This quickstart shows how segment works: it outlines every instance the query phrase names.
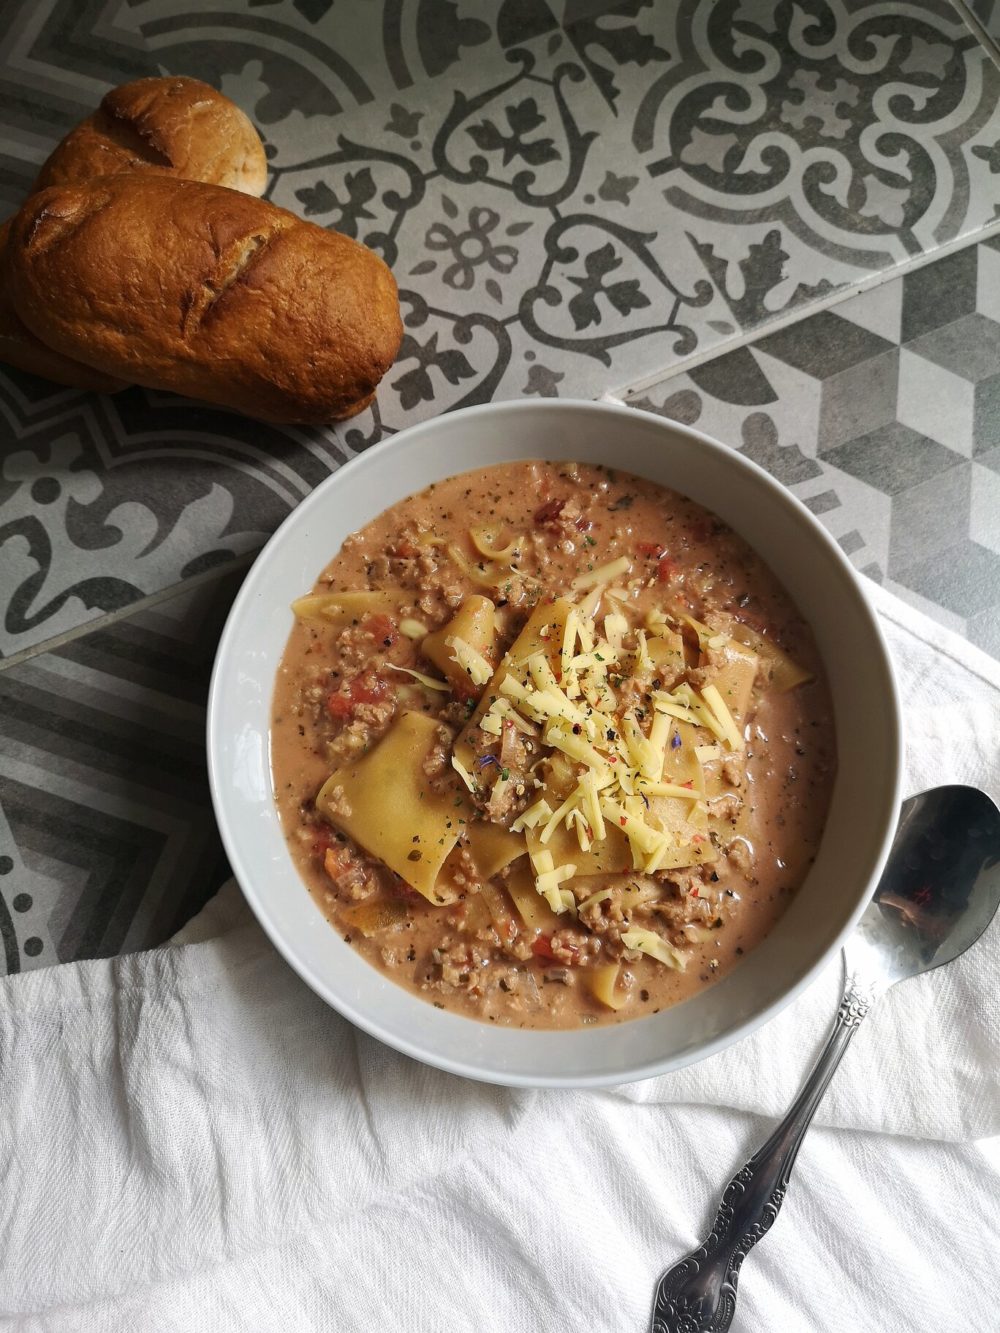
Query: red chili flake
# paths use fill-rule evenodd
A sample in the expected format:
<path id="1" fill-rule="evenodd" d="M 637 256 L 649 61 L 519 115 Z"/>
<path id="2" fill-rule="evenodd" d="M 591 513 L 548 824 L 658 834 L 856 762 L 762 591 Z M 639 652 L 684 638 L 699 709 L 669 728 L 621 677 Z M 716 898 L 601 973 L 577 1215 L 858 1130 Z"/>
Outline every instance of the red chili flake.
<path id="1" fill-rule="evenodd" d="M 665 553 L 666 548 L 657 543 L 649 543 L 643 542 L 637 544 L 636 549 L 637 553 L 652 559 L 659 560 Z"/>
<path id="2" fill-rule="evenodd" d="M 700 895 L 697 887 L 690 889 L 690 896 L 698 898 Z"/>
<path id="3" fill-rule="evenodd" d="M 592 529 L 593 525 L 592 521 L 582 516 L 576 521 L 575 526 L 580 532 L 586 532 Z"/>
<path id="4" fill-rule="evenodd" d="M 609 763 L 613 764 L 618 762 L 618 756 L 607 756 Z"/>
<path id="5" fill-rule="evenodd" d="M 627 820 L 625 816 L 619 818 L 620 825 L 624 827 L 627 823 Z"/>
<path id="6" fill-rule="evenodd" d="M 693 780 L 689 780 L 681 784 L 680 785 L 687 789 L 693 789 Z"/>
<path id="7" fill-rule="evenodd" d="M 552 950 L 550 937 L 543 935 L 539 935 L 534 941 L 532 945 L 532 951 L 535 956 L 541 957 L 550 961 L 555 961 L 555 956 Z"/>
<path id="8" fill-rule="evenodd" d="M 662 582 L 666 582 L 670 580 L 676 572 L 677 568 L 676 562 L 670 559 L 661 558 L 658 564 L 657 571 L 657 581 Z"/>
<path id="9" fill-rule="evenodd" d="M 702 844 L 705 840 L 704 836 L 699 834 L 694 834 L 692 837 L 692 842 L 695 844 Z"/>

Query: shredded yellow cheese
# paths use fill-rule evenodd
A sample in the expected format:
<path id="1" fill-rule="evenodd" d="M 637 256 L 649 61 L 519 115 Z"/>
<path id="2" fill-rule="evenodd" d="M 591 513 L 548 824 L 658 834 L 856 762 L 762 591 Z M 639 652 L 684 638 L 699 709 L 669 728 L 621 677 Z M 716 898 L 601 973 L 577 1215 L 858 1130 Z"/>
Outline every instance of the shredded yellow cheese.
<path id="1" fill-rule="evenodd" d="M 630 570 L 631 562 L 628 557 L 622 556 L 595 569 L 579 576 L 573 582 L 573 588 L 579 591 L 591 588 L 598 584 L 607 583 Z"/>
<path id="2" fill-rule="evenodd" d="M 610 889 L 606 889 L 597 891 L 579 903 L 578 908 L 580 912 L 591 906 L 611 898 L 612 894 Z"/>
<path id="3" fill-rule="evenodd" d="M 620 653 L 623 647 L 623 637 L 628 631 L 629 625 L 625 616 L 619 613 L 611 613 L 604 617 L 604 636 L 611 648 Z"/>
<path id="4" fill-rule="evenodd" d="M 544 820 L 551 816 L 552 810 L 545 798 L 541 798 L 530 806 L 516 819 L 512 823 L 510 827 L 511 831 L 516 833 L 528 829 L 533 829 Z"/>
<path id="5" fill-rule="evenodd" d="M 702 689 L 702 696 L 716 718 L 723 733 L 723 737 L 733 751 L 743 750 L 743 739 L 737 727 L 729 709 L 715 685 L 709 684 Z"/>
<path id="6" fill-rule="evenodd" d="M 474 685 L 479 686 L 485 685 L 490 679 L 493 673 L 493 669 L 487 660 L 465 640 L 458 636 L 450 635 L 445 640 L 446 646 L 452 648 L 452 658 L 469 677 Z"/>
<path id="7" fill-rule="evenodd" d="M 545 827 L 540 835 L 540 843 L 547 844 L 550 840 L 552 835 L 558 825 L 574 808 L 577 802 L 577 797 L 575 789 L 570 795 L 547 820 Z"/>
<path id="8" fill-rule="evenodd" d="M 593 841 L 590 827 L 586 818 L 579 808 L 574 808 L 569 813 L 569 819 L 571 826 L 575 829 L 579 845 L 582 852 L 589 852 Z"/>
<path id="9" fill-rule="evenodd" d="M 656 959 L 668 966 L 680 971 L 685 970 L 686 962 L 684 955 L 652 931 L 646 929 L 634 928 L 621 934 L 622 943 L 628 948 L 636 950 Z"/>
<path id="10" fill-rule="evenodd" d="M 635 658 L 634 669 L 636 673 L 644 675 L 653 672 L 653 663 L 648 651 L 646 635 L 642 630 L 637 630 L 635 636 Z"/>
<path id="11" fill-rule="evenodd" d="M 451 759 L 451 765 L 458 774 L 469 791 L 475 793 L 477 789 L 476 783 L 469 772 L 453 753 Z"/>

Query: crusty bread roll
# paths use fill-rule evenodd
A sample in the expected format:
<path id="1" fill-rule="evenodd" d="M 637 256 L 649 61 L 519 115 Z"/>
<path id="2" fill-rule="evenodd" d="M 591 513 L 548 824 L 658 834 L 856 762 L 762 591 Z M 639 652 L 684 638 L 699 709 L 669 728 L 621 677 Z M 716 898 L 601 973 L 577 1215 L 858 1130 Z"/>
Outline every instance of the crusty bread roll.
<path id="1" fill-rule="evenodd" d="M 4 275 L 16 314 L 49 348 L 107 374 L 150 387 L 176 391 L 273 422 L 321 424 L 359 412 L 396 356 L 402 335 L 396 284 L 387 266 L 372 251 L 340 234 L 329 232 L 267 202 L 219 187 L 153 173 L 102 178 L 82 184 L 51 188 L 31 197 L 12 221 Z"/>
<path id="2" fill-rule="evenodd" d="M 170 170 L 184 178 L 208 182 L 259 196 L 266 186 L 267 166 L 263 145 L 252 123 L 234 103 L 206 83 L 187 77 L 142 78 L 107 92 L 97 111 L 71 130 L 44 163 L 33 187 L 33 192 L 55 185 L 74 183 L 120 172 L 156 168 Z"/>
<path id="3" fill-rule="evenodd" d="M 43 165 L 32 191 L 121 172 L 164 171 L 260 196 L 268 180 L 264 147 L 251 122 L 234 103 L 206 83 L 186 77 L 144 78 L 109 91 L 96 112 L 79 124 L 63 139 Z M 112 393 L 126 386 L 124 382 L 56 353 L 34 336 L 16 315 L 5 286 L 0 279 L 0 361 L 75 388 Z M 0 232 L 0 271 L 7 230 L 6 222 Z"/>
<path id="4" fill-rule="evenodd" d="M 125 387 L 125 382 L 61 355 L 48 347 L 30 332 L 14 312 L 5 283 L 0 280 L 0 361 L 15 367 L 68 386 L 95 392 L 113 393 Z M 0 227 L 0 272 L 2 268 L 10 225 L 9 220 Z"/>

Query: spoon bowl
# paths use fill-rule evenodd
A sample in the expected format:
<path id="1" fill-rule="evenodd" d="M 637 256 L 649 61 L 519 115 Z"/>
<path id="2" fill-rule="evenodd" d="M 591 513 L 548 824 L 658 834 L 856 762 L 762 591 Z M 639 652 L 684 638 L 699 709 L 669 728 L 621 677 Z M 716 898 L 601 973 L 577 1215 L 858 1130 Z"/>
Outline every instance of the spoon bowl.
<path id="1" fill-rule="evenodd" d="M 849 971 L 884 981 L 885 986 L 951 962 L 974 944 L 992 920 L 1000 901 L 1000 813 L 991 799 L 978 789 L 953 784 L 930 790 L 904 801 L 890 856 L 871 901 L 844 949 Z"/>
<path id="2" fill-rule="evenodd" d="M 949 963 L 970 948 L 986 930 L 1000 906 L 1000 810 L 983 791 L 953 784 L 930 790 L 904 801 L 889 857 L 872 899 L 844 948 L 847 983 L 831 1036 L 794 1104 L 767 1142 L 733 1177 L 724 1193 L 706 1242 L 660 1276 L 654 1299 L 650 1333 L 720 1333 L 729 1328 L 735 1313 L 739 1270 L 747 1254 L 773 1224 L 784 1197 L 798 1150 L 818 1105 L 850 1041 L 877 998 L 896 983 Z"/>

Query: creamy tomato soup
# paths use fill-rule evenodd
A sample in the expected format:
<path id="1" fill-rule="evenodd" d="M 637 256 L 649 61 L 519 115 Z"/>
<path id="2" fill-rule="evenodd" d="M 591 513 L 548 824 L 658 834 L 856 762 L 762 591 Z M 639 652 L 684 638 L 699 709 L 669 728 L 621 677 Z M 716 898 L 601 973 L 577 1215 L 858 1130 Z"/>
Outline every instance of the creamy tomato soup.
<path id="1" fill-rule="evenodd" d="M 741 538 L 705 509 L 671 490 L 611 469 L 532 460 L 455 476 L 401 502 L 347 539 L 308 595 L 302 596 L 276 683 L 271 740 L 274 789 L 292 856 L 330 926 L 377 968 L 437 1006 L 486 1021 L 523 1027 L 570 1027 L 642 1017 L 685 998 L 723 975 L 773 927 L 816 856 L 836 765 L 831 701 L 809 628 L 771 572 Z"/>

